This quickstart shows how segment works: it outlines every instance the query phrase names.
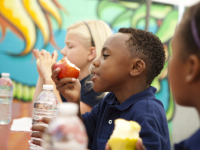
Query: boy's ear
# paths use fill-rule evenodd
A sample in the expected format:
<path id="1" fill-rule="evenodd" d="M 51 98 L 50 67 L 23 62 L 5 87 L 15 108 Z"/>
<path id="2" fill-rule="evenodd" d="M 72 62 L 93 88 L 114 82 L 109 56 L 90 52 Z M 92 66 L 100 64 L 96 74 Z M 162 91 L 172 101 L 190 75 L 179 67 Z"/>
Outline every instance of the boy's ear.
<path id="1" fill-rule="evenodd" d="M 189 83 L 196 82 L 196 79 L 197 81 L 200 77 L 200 63 L 199 58 L 195 55 L 191 55 L 187 58 L 186 63 L 186 69 L 187 67 L 186 72 L 186 82 Z"/>
<path id="2" fill-rule="evenodd" d="M 145 62 L 143 60 L 139 59 L 134 59 L 132 65 L 132 67 L 130 71 L 130 75 L 133 76 L 138 76 L 139 75 L 145 70 L 146 66 Z"/>
<path id="3" fill-rule="evenodd" d="M 88 61 L 91 61 L 95 59 L 96 55 L 96 48 L 95 47 L 91 47 L 89 53 L 88 57 Z"/>

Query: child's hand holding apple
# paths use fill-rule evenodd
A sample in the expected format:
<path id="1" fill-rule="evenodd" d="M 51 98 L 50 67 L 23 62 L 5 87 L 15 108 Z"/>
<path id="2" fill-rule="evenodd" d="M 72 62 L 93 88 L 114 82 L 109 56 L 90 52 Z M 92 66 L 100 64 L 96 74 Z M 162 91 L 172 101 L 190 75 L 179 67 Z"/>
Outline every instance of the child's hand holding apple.
<path id="1" fill-rule="evenodd" d="M 80 70 L 74 65 L 70 63 L 67 59 L 68 58 L 63 58 L 63 59 L 59 61 L 55 64 L 52 65 L 52 76 L 51 76 L 53 81 L 55 82 L 56 88 L 62 95 L 64 97 L 70 102 L 74 102 L 78 104 L 79 106 L 80 102 L 80 95 L 81 87 L 80 83 L 77 78 L 78 78 Z"/>

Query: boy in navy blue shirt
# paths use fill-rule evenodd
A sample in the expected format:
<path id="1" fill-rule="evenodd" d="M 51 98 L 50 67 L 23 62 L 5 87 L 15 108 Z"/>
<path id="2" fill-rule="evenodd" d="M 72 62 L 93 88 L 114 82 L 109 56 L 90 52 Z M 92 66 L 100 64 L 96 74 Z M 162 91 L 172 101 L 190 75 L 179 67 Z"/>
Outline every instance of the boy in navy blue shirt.
<path id="1" fill-rule="evenodd" d="M 138 122 L 141 126 L 140 136 L 142 139 L 144 144 L 148 150 L 170 150 L 170 144 L 167 121 L 164 109 L 162 103 L 155 98 L 156 89 L 150 85 L 154 78 L 160 73 L 163 68 L 165 60 L 165 52 L 161 41 L 153 34 L 145 31 L 131 28 L 121 28 L 118 33 L 115 34 L 108 38 L 103 47 L 101 56 L 93 62 L 93 67 L 92 72 L 94 75 L 92 79 L 93 83 L 93 88 L 95 92 L 110 92 L 99 104 L 92 109 L 92 111 L 81 116 L 79 111 L 79 117 L 83 120 L 88 134 L 89 140 L 88 148 L 92 150 L 104 150 L 107 142 L 114 128 L 114 120 L 118 118 L 123 118 L 127 120 L 133 120 Z M 70 78 L 66 78 L 59 80 L 57 76 L 61 69 L 59 68 L 53 71 L 52 78 L 57 86 L 57 90 L 70 102 L 74 102 L 80 105 L 80 83 L 78 80 Z"/>

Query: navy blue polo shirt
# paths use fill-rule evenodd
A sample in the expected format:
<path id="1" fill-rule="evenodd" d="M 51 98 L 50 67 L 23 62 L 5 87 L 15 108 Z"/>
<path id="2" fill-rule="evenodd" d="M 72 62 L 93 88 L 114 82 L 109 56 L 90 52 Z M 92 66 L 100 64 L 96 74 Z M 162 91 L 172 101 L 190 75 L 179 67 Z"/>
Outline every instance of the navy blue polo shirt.
<path id="1" fill-rule="evenodd" d="M 114 94 L 110 93 L 97 105 L 92 109 L 90 113 L 86 112 L 88 113 L 82 115 L 89 139 L 89 144 L 88 148 L 92 150 L 105 150 L 105 145 L 110 137 L 114 129 L 114 120 L 118 118 L 123 118 L 127 120 L 132 120 L 138 122 L 141 126 L 141 130 L 140 135 L 147 150 L 171 150 L 167 121 L 165 111 L 163 105 L 161 101 L 157 100 L 155 96 L 156 88 L 150 87 L 144 91 L 136 94 L 130 97 L 121 104 L 117 100 Z"/>
<path id="2" fill-rule="evenodd" d="M 183 141 L 178 144 L 175 144 L 174 146 L 174 150 L 200 150 L 200 128 L 195 134 L 190 137 L 190 138 Z"/>

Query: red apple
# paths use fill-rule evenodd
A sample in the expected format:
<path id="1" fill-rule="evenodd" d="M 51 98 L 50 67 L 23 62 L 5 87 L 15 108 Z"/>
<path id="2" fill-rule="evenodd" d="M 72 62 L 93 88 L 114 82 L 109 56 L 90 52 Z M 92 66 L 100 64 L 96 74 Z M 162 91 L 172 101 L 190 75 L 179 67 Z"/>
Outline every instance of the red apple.
<path id="1" fill-rule="evenodd" d="M 55 64 L 54 69 L 59 68 L 57 67 L 61 68 L 61 70 L 58 75 L 59 80 L 60 79 L 68 77 L 77 78 L 78 78 L 80 71 L 80 69 L 70 62 L 67 58 L 64 58 L 60 60 Z"/>

